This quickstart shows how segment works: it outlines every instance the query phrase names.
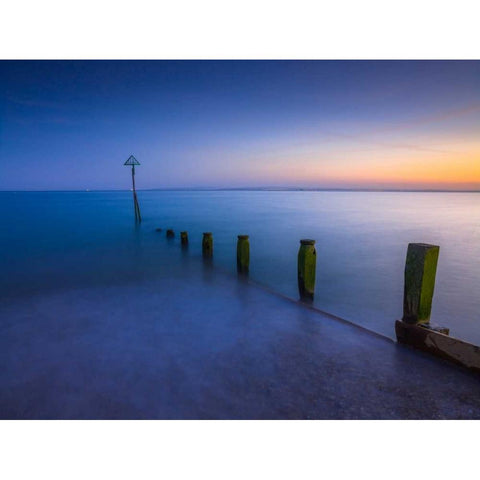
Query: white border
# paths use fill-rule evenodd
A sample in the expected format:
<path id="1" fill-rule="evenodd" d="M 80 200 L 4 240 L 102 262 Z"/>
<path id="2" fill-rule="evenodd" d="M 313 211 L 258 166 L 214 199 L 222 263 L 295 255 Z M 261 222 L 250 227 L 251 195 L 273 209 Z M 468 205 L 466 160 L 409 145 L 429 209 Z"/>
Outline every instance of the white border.
<path id="1" fill-rule="evenodd" d="M 477 470 L 477 424 L 473 422 L 323 421 L 236 421 L 209 422 L 203 421 L 172 421 L 156 422 L 134 421 L 106 422 L 70 421 L 41 422 L 8 422 L 1 423 L 0 448 L 2 455 L 0 474 L 6 479 L 119 479 L 220 479 L 224 480 L 267 479 L 350 479 L 357 478 L 378 479 L 434 479 L 468 478 Z"/>
<path id="2" fill-rule="evenodd" d="M 81 1 L 47 0 L 3 0 L 0 18 L 0 58 L 19 59 L 71 58 L 76 59 L 268 59 L 272 58 L 285 59 L 475 59 L 479 59 L 478 22 L 478 1 L 460 0 L 453 2 L 425 0 L 382 1 L 378 0 L 346 1 L 299 0 L 295 1 L 247 0 L 240 1 L 210 0 L 197 1 L 189 0 L 162 1 L 88 0 Z"/>

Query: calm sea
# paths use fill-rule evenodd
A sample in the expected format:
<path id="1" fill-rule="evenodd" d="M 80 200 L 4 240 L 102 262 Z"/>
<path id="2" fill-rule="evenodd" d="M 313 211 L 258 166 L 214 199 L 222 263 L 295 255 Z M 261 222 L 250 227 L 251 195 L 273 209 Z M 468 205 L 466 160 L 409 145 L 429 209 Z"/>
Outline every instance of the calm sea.
<path id="1" fill-rule="evenodd" d="M 214 236 L 214 264 L 236 272 L 236 234 L 250 234 L 251 278 L 293 298 L 297 298 L 296 259 L 300 238 L 312 238 L 317 240 L 317 279 L 315 304 L 322 309 L 392 337 L 394 321 L 402 315 L 403 271 L 408 242 L 423 242 L 441 245 L 433 307 L 432 322 L 451 327 L 451 334 L 480 345 L 480 193 L 242 191 L 139 191 L 139 199 L 144 221 L 139 228 L 134 225 L 131 192 L 0 192 L 0 211 L 2 222 L 0 233 L 1 269 L 0 294 L 4 299 L 101 284 L 112 285 L 153 278 L 165 264 L 163 260 L 179 247 L 179 230 L 188 230 L 190 239 L 189 255 L 200 257 L 202 231 L 212 231 Z M 178 234 L 172 242 L 167 242 L 164 232 L 155 232 L 157 227 L 174 229 Z"/>

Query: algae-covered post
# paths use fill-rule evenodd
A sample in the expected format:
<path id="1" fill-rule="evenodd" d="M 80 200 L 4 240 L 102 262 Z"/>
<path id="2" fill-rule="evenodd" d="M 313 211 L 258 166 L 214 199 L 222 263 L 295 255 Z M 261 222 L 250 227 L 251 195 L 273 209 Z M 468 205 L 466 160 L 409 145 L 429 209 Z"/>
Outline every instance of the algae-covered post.
<path id="1" fill-rule="evenodd" d="M 205 232 L 204 234 L 203 232 L 202 247 L 202 253 L 205 258 L 208 258 L 213 256 L 213 237 L 211 232 Z"/>
<path id="2" fill-rule="evenodd" d="M 140 164 L 136 158 L 132 155 L 125 161 L 124 165 L 128 165 L 132 167 L 132 187 L 134 204 L 135 218 L 136 221 L 141 222 L 141 217 L 140 210 L 137 197 L 135 185 L 135 165 L 140 165 Z"/>
<path id="3" fill-rule="evenodd" d="M 184 247 L 188 245 L 188 232 L 186 231 L 181 231 L 180 234 L 181 241 L 181 245 Z"/>
<path id="4" fill-rule="evenodd" d="M 431 310 L 439 251 L 439 246 L 419 243 L 412 243 L 408 245 L 405 269 L 404 304 L 402 321 L 396 320 L 395 326 L 396 337 L 398 342 L 422 350 L 438 357 L 443 358 L 480 373 L 480 347 L 465 341 L 449 336 L 449 328 L 432 325 L 430 322 Z"/>
<path id="5" fill-rule="evenodd" d="M 250 250 L 249 239 L 249 235 L 238 235 L 237 246 L 237 269 L 238 273 L 246 274 L 249 270 Z"/>
<path id="6" fill-rule="evenodd" d="M 316 263 L 316 259 L 315 240 L 307 239 L 302 239 L 298 254 L 298 285 L 300 297 L 303 300 L 313 301 L 315 285 Z"/>
<path id="7" fill-rule="evenodd" d="M 429 323 L 430 319 L 432 302 L 439 251 L 439 246 L 420 243 L 411 243 L 408 245 L 405 268 L 404 300 L 403 309 L 403 321 L 410 324 L 424 324 Z"/>

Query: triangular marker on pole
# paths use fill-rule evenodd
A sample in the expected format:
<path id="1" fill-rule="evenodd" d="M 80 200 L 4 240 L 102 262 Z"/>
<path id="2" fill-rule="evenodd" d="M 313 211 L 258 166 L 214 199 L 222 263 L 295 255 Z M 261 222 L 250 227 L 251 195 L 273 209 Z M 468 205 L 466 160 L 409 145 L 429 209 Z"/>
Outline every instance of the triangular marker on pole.
<path id="1" fill-rule="evenodd" d="M 132 185 L 134 205 L 135 219 L 136 221 L 141 222 L 141 217 L 140 210 L 136 193 L 135 182 L 135 165 L 140 165 L 140 163 L 132 154 L 126 161 L 123 165 L 131 166 L 132 168 Z"/>

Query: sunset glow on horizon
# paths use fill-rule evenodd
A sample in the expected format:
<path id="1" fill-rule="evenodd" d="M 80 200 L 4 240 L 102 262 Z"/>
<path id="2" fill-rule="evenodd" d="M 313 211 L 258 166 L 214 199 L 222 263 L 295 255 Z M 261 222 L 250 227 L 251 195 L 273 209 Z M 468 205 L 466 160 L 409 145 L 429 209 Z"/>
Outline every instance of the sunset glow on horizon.
<path id="1" fill-rule="evenodd" d="M 138 179 L 139 188 L 229 188 L 244 187 L 441 189 L 480 190 L 480 61 L 317 61 L 191 62 L 187 61 L 57 62 L 4 62 L 0 63 L 2 90 L 0 110 L 0 147 L 3 161 L 17 167 L 0 179 L 0 189 L 128 189 L 128 178 L 119 166 L 131 153 L 141 161 Z"/>

